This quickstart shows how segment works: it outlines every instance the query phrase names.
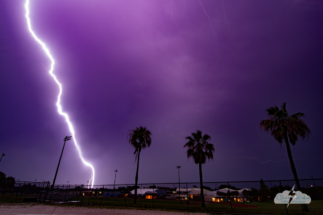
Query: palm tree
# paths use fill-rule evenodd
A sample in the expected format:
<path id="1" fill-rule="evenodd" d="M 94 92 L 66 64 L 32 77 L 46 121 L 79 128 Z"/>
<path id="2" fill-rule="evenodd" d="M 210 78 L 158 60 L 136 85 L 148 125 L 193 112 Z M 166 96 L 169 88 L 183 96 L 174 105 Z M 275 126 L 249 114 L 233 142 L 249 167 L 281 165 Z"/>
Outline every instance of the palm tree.
<path id="1" fill-rule="evenodd" d="M 151 144 L 151 137 L 152 135 L 150 131 L 145 128 L 147 127 L 137 127 L 137 128 L 133 130 L 129 130 L 128 135 L 128 140 L 131 145 L 135 148 L 134 154 L 136 155 L 137 162 L 137 166 L 135 182 L 135 192 L 134 203 L 136 203 L 137 199 L 137 188 L 138 178 L 139 164 L 140 154 L 141 150 L 146 148 L 148 145 L 148 148 Z"/>
<path id="2" fill-rule="evenodd" d="M 267 132 L 271 132 L 271 134 L 275 139 L 277 141 L 281 144 L 285 142 L 291 167 L 297 188 L 298 190 L 302 190 L 301 189 L 295 166 L 292 155 L 290 147 L 289 142 L 293 145 L 295 145 L 297 141 L 299 135 L 303 139 L 309 136 L 310 130 L 303 120 L 299 119 L 299 118 L 304 116 L 304 113 L 299 112 L 289 116 L 286 107 L 286 103 L 283 103 L 280 110 L 277 106 L 268 108 L 266 111 L 269 118 L 260 122 L 260 127 L 264 129 Z M 302 211 L 308 211 L 307 205 L 302 204 Z"/>
<path id="3" fill-rule="evenodd" d="M 205 204 L 203 190 L 202 169 L 202 163 L 203 165 L 206 161 L 206 157 L 208 159 L 213 159 L 213 154 L 214 148 L 213 144 L 212 144 L 208 142 L 211 138 L 208 134 L 206 134 L 202 136 L 202 132 L 198 130 L 197 133 L 192 133 L 192 136 L 189 136 L 185 138 L 189 141 L 184 145 L 184 147 L 188 147 L 187 153 L 187 157 L 193 157 L 196 164 L 199 164 L 200 185 L 201 191 L 201 206 L 205 208 Z"/>

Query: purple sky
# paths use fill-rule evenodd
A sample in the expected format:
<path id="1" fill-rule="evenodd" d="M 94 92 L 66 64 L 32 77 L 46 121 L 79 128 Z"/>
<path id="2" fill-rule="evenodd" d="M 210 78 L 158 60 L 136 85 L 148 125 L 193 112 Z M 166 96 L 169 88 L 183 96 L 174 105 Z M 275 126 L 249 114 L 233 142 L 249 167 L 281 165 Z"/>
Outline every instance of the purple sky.
<path id="1" fill-rule="evenodd" d="M 304 120 L 312 131 L 308 140 L 299 140 L 292 150 L 299 178 L 322 177 L 322 134 L 323 29 L 323 3 L 315 0 L 282 1 L 278 0 L 251 1 L 243 0 L 135 0 L 31 0 L 31 15 L 33 28 L 50 49 L 56 61 L 55 73 L 63 85 L 63 107 L 74 124 L 78 140 L 86 160 L 94 165 L 96 172 L 95 184 L 113 184 L 114 170 L 118 170 L 117 183 L 134 183 L 136 167 L 134 149 L 127 141 L 127 130 L 140 126 L 146 126 L 153 134 L 151 147 L 141 151 L 139 182 L 177 182 L 177 165 L 181 165 L 181 180 L 186 182 L 199 181 L 198 165 L 186 157 L 185 137 L 198 130 L 210 135 L 215 148 L 214 159 L 203 165 L 203 181 L 293 179 L 285 145 L 280 146 L 269 134 L 262 131 L 259 126 L 260 121 L 266 118 L 265 108 L 287 102 L 288 113 L 305 112 Z M 70 134 L 64 119 L 57 114 L 55 105 L 58 89 L 52 78 L 48 75 L 49 61 L 27 30 L 23 0 L 1 0 L 0 8 L 0 153 L 7 153 L 0 163 L 0 171 L 21 180 L 48 180 L 52 182 L 65 136 Z M 85 183 L 91 176 L 91 169 L 83 165 L 71 140 L 66 145 L 56 183 Z"/>

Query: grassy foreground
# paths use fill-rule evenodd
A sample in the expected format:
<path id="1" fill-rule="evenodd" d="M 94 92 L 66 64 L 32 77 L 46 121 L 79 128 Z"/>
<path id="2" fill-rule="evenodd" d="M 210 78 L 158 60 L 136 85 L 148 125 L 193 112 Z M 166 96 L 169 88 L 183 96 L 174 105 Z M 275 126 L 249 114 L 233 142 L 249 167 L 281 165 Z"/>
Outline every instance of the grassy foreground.
<path id="1" fill-rule="evenodd" d="M 78 203 L 74 206 L 87 207 L 118 208 L 123 209 L 130 209 L 134 208 L 139 209 L 157 209 L 175 211 L 205 212 L 216 213 L 231 213 L 231 208 L 230 204 L 212 203 L 206 204 L 206 208 L 201 208 L 200 202 L 196 201 L 190 201 L 188 205 L 184 200 L 183 202 L 170 200 L 154 200 L 138 199 L 137 204 L 133 204 L 133 199 L 114 198 L 88 197 L 84 197 L 81 199 L 74 199 L 77 200 L 81 200 L 81 203 Z M 287 212 L 284 205 L 275 204 L 272 202 L 256 202 L 252 203 L 233 203 L 232 213 L 262 214 L 287 214 Z M 323 214 L 323 200 L 313 200 L 308 206 L 310 212 L 301 212 L 301 205 L 293 204 L 288 207 L 288 214 Z M 17 198 L 14 196 L 5 195 L 3 196 L 0 195 L 0 203 L 19 203 L 23 202 L 23 198 Z M 71 204 L 60 204 L 63 206 L 69 205 Z M 59 203 L 54 205 L 60 205 Z"/>

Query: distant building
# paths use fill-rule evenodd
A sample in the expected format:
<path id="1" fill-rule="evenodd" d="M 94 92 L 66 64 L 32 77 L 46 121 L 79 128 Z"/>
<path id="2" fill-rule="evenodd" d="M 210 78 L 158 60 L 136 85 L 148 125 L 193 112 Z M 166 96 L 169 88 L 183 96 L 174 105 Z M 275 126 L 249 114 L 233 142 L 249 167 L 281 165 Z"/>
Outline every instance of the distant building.
<path id="1" fill-rule="evenodd" d="M 114 191 L 111 191 L 107 192 L 103 192 L 103 196 L 106 197 L 117 197 L 121 194 L 120 193 L 119 191 L 112 192 Z"/>
<path id="2" fill-rule="evenodd" d="M 153 199 L 160 198 L 164 198 L 164 197 L 167 193 L 166 191 L 161 189 L 156 189 L 151 188 L 147 189 L 137 189 L 137 195 L 140 196 L 145 197 L 147 199 Z M 133 190 L 129 193 L 133 195 L 135 194 L 135 190 Z"/>
<path id="3" fill-rule="evenodd" d="M 232 195 L 231 198 L 233 201 L 238 202 L 248 202 L 249 200 L 243 195 L 243 191 L 246 190 L 250 191 L 250 189 L 244 188 L 239 190 L 235 190 L 228 188 L 224 188 L 219 190 L 213 191 L 209 191 L 206 198 L 205 199 L 206 201 L 219 202 L 226 202 L 228 201 L 228 197 L 223 195 L 219 195 L 218 192 L 227 193 L 229 192 L 227 191 L 233 192 L 237 191 L 238 193 L 238 195 Z"/>
<path id="4" fill-rule="evenodd" d="M 175 199 L 188 200 L 188 199 L 195 200 L 200 200 L 200 196 L 201 190 L 200 188 L 181 188 L 177 188 L 169 198 L 171 199 Z M 205 197 L 210 191 L 203 188 L 203 193 Z"/>

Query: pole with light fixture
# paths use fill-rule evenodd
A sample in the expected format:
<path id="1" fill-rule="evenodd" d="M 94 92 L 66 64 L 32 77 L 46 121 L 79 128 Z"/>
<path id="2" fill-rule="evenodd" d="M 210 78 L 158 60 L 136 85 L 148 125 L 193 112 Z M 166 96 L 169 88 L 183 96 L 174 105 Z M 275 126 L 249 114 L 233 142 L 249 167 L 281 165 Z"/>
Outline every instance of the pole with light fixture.
<path id="1" fill-rule="evenodd" d="M 0 160 L 1 163 L 2 157 L 6 156 L 6 153 L 2 153 Z"/>
<path id="2" fill-rule="evenodd" d="M 114 192 L 115 188 L 116 177 L 118 170 L 113 171 L 115 172 L 115 175 L 114 184 L 112 198 L 114 196 Z"/>
<path id="3" fill-rule="evenodd" d="M 176 168 L 178 169 L 178 173 L 179 185 L 179 199 L 181 199 L 180 194 L 180 170 L 181 166 L 177 166 Z"/>
<path id="4" fill-rule="evenodd" d="M 52 189 L 54 189 L 54 187 L 57 175 L 58 169 L 59 169 L 60 163 L 63 153 L 65 145 L 66 142 L 70 140 L 71 140 L 71 136 L 67 136 L 64 138 L 64 142 L 61 154 L 59 160 L 58 164 L 54 178 L 52 186 Z"/>

